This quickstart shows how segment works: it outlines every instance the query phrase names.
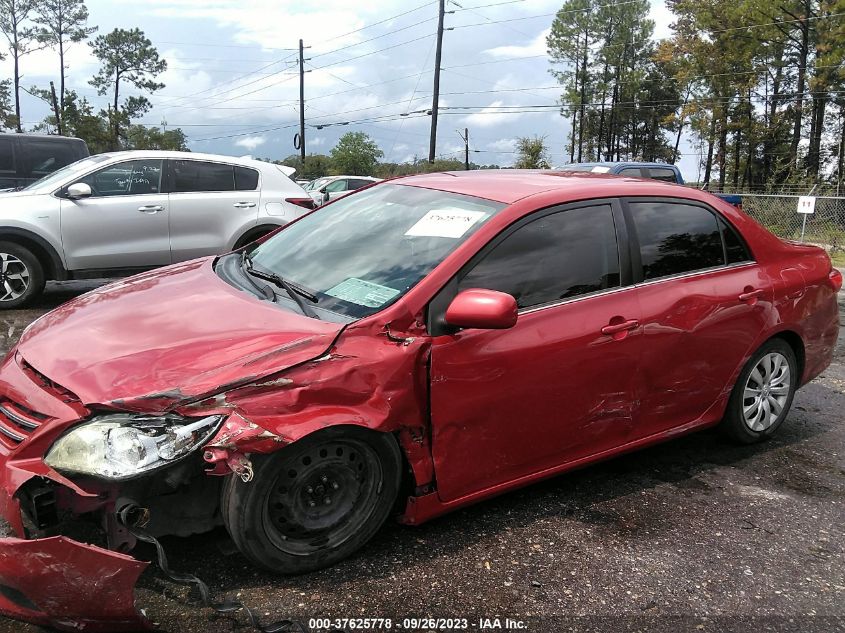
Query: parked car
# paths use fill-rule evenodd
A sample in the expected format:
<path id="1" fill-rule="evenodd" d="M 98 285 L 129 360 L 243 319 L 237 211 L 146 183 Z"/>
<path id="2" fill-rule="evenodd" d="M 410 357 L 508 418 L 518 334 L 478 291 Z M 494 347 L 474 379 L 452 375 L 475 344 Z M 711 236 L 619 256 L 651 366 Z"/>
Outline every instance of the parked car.
<path id="1" fill-rule="evenodd" d="M 61 168 L 85 157 L 89 156 L 89 151 L 83 139 L 53 135 L 0 133 L 0 190 L 21 188 Z"/>
<path id="2" fill-rule="evenodd" d="M 310 182 L 305 188 L 318 206 L 349 194 L 356 190 L 380 181 L 380 179 L 370 177 L 352 176 L 331 176 L 316 179 Z"/>
<path id="3" fill-rule="evenodd" d="M 97 155 L 78 161 L 16 192 L 0 194 L 0 259 L 3 263 L 0 279 L 0 310 L 23 306 L 41 293 L 46 280 L 120 276 L 168 264 L 232 250 L 261 237 L 313 209 L 314 203 L 304 190 L 289 179 L 290 168 L 254 160 L 188 152 L 134 151 Z"/>
<path id="4" fill-rule="evenodd" d="M 568 171 L 589 171 L 595 173 L 601 173 L 651 179 L 683 185 L 685 184 L 682 174 L 677 166 L 663 163 L 643 162 L 594 162 L 592 163 L 577 163 L 566 165 L 560 169 Z M 729 203 L 741 209 L 742 205 L 742 197 L 737 194 L 713 194 Z"/>
<path id="5" fill-rule="evenodd" d="M 413 176 L 382 183 L 300 218 L 269 238 L 240 252 L 183 263 L 114 283 L 70 301 L 32 324 L 0 367 L 0 512 L 17 537 L 0 541 L 0 612 L 11 617 L 68 627 L 140 624 L 131 588 L 146 564 L 127 555 L 139 537 L 200 532 L 224 523 L 238 548 L 255 565 L 275 572 L 298 573 L 332 565 L 367 543 L 397 506 L 401 523 L 417 525 L 441 514 L 602 459 L 717 425 L 742 444 L 766 440 L 784 424 L 796 390 L 821 373 L 831 361 L 839 328 L 836 296 L 843 279 L 822 248 L 783 242 L 732 206 L 705 192 L 656 181 L 585 174 L 499 170 Z M 109 551 L 73 538 L 71 526 L 87 520 L 104 529 Z"/>

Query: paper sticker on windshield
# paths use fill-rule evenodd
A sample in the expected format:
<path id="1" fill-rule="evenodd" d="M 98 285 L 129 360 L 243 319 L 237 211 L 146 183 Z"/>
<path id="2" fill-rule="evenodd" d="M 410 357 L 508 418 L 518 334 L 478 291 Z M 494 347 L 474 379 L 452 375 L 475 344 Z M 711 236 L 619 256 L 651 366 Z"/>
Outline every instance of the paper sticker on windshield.
<path id="1" fill-rule="evenodd" d="M 471 211 L 456 209 L 440 209 L 430 211 L 417 222 L 406 232 L 404 236 L 433 237 L 460 238 L 476 223 L 488 214 L 482 211 Z"/>
<path id="2" fill-rule="evenodd" d="M 593 166 L 591 170 L 594 173 L 607 173 L 610 171 L 610 167 L 606 166 Z"/>
<path id="3" fill-rule="evenodd" d="M 400 291 L 395 289 L 356 278 L 349 278 L 324 292 L 328 295 L 349 302 L 368 307 L 380 307 L 398 295 Z"/>

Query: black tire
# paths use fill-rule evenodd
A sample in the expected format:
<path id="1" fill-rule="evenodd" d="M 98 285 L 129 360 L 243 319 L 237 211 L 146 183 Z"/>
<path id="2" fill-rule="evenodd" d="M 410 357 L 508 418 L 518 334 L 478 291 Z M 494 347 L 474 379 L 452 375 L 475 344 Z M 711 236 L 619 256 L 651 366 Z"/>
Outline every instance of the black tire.
<path id="1" fill-rule="evenodd" d="M 768 341 L 758 349 L 744 367 L 732 391 L 725 416 L 720 427 L 729 436 L 742 444 L 751 444 L 768 439 L 779 429 L 788 415 L 798 383 L 798 364 L 792 347 L 782 339 L 776 338 Z M 759 401 L 756 397 L 746 397 L 746 385 L 753 391 L 759 391 L 761 396 L 780 397 L 771 386 L 777 381 L 773 380 L 766 390 L 765 381 L 759 382 L 757 378 L 749 378 L 761 362 L 772 354 L 779 355 L 785 360 L 789 370 L 788 380 L 784 379 L 783 383 L 788 383 L 788 392 L 778 414 L 770 399 L 768 405 L 769 421 L 760 421 L 757 428 L 752 428 L 754 422 L 746 419 L 745 410 Z M 765 415 L 761 405 L 750 414 Z M 770 421 L 772 415 L 776 415 L 774 422 Z M 763 372 L 758 371 L 757 376 L 762 376 Z M 778 373 L 772 372 L 774 378 Z"/>
<path id="2" fill-rule="evenodd" d="M 391 512 L 399 490 L 402 460 L 398 445 L 392 436 L 354 427 L 333 427 L 309 436 L 271 455 L 255 455 L 252 459 L 254 474 L 252 482 L 245 483 L 237 476 L 230 476 L 222 491 L 221 509 L 224 522 L 237 547 L 256 566 L 281 574 L 299 574 L 330 566 L 351 555 L 369 541 L 384 523 Z"/>
<path id="3" fill-rule="evenodd" d="M 0 310 L 21 308 L 42 294 L 45 284 L 45 277 L 42 265 L 34 254 L 25 247 L 12 242 L 0 241 L 0 299 Z"/>

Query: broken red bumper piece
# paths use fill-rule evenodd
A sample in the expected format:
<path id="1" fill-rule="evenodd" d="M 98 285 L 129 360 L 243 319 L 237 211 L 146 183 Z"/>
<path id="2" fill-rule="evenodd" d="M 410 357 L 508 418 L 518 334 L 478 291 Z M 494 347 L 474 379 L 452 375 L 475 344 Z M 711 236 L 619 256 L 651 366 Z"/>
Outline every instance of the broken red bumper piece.
<path id="1" fill-rule="evenodd" d="M 15 619 L 69 631 L 119 632 L 149 630 L 153 625 L 135 609 L 134 585 L 148 564 L 123 554 L 77 542 L 62 536 L 28 540 L 13 538 L 0 538 L 0 614 Z"/>

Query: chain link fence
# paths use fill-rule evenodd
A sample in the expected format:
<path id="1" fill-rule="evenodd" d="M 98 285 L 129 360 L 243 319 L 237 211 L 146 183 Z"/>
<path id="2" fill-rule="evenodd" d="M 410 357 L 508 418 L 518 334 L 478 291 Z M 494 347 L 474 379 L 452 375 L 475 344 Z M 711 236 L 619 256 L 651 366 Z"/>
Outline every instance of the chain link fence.
<path id="1" fill-rule="evenodd" d="M 742 194 L 743 210 L 781 238 L 797 240 L 801 239 L 804 215 L 797 213 L 798 195 L 789 195 Z M 839 256 L 840 261 L 845 261 L 845 197 L 816 197 L 815 213 L 806 215 L 803 241 L 824 247 L 832 257 Z"/>

